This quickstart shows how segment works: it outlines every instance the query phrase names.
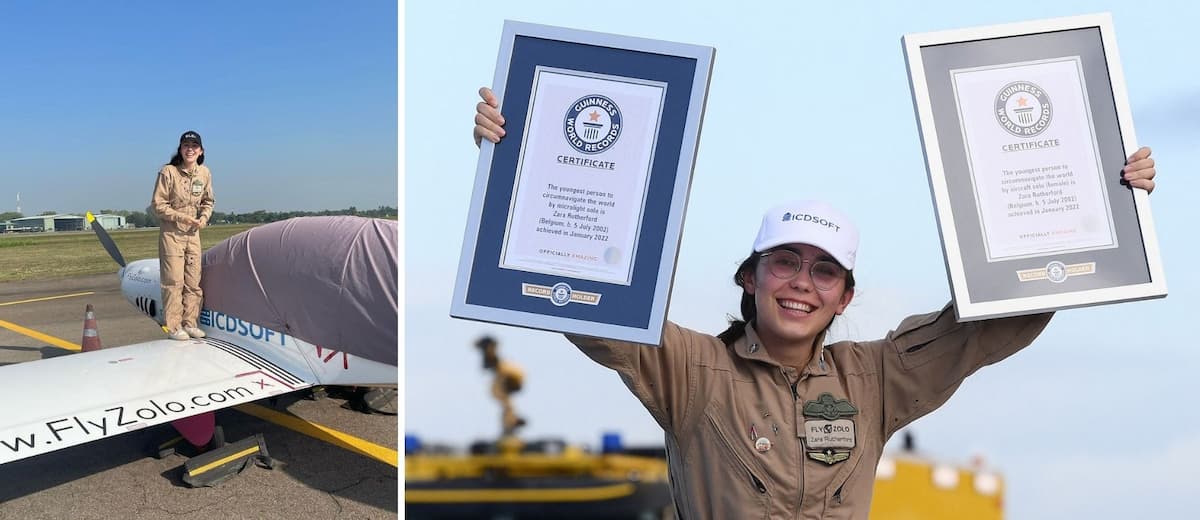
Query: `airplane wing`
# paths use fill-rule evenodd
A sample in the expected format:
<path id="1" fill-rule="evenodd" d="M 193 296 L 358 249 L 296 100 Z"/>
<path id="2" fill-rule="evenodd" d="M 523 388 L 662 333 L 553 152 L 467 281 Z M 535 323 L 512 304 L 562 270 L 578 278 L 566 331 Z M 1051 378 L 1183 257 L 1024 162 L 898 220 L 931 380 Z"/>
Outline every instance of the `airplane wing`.
<path id="1" fill-rule="evenodd" d="M 218 339 L 207 339 L 186 341 L 160 340 L 9 365 L 0 367 L 0 395 L 6 396 L 0 405 L 0 464 L 215 410 L 313 386 L 318 378 L 303 366 L 282 367 L 249 350 Z"/>

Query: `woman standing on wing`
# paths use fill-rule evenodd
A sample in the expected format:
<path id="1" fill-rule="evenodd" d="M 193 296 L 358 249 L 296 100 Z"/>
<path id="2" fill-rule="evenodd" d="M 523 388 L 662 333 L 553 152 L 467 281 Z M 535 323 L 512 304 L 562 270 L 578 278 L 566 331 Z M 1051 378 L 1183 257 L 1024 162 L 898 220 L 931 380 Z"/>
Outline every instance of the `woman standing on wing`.
<path id="1" fill-rule="evenodd" d="M 767 210 L 750 253 L 734 272 L 733 281 L 743 291 L 740 305 L 742 316 L 716 337 L 666 323 L 661 348 L 596 338 L 568 336 L 588 357 L 614 370 L 664 430 L 674 501 L 680 518 L 867 518 L 876 470 L 885 442 L 899 429 L 944 404 L 967 376 L 1030 345 L 1053 315 L 1044 314 L 958 323 L 950 304 L 938 312 L 906 318 L 884 339 L 864 342 L 844 341 L 825 346 L 824 337 L 834 317 L 843 313 L 853 298 L 858 230 L 848 217 L 825 203 L 801 200 Z M 498 142 L 504 133 L 495 95 L 484 87 L 475 119 L 474 138 Z M 1153 191 L 1155 171 L 1148 147 L 1130 157 L 1122 175 L 1131 187 Z"/>
<path id="2" fill-rule="evenodd" d="M 189 130 L 182 135 L 176 152 L 169 163 L 163 166 L 158 175 L 152 198 L 152 206 L 160 226 L 159 251 L 164 325 L 171 339 L 180 340 L 205 337 L 205 333 L 196 326 L 203 300 L 200 284 L 201 268 L 201 247 L 199 230 L 207 226 L 214 204 L 210 170 L 203 165 L 205 152 L 199 134 Z"/>

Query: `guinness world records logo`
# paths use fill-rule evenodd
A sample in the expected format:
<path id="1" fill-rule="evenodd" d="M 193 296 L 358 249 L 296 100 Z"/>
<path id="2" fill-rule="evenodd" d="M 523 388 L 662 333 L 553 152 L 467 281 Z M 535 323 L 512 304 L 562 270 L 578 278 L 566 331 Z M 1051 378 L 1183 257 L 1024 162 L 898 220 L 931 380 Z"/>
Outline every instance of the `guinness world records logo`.
<path id="1" fill-rule="evenodd" d="M 569 144 L 578 151 L 585 154 L 597 154 L 603 152 L 612 146 L 620 135 L 622 119 L 620 110 L 616 103 L 606 96 L 596 94 L 583 97 L 574 102 L 567 111 L 564 120 L 564 135 Z"/>
<path id="2" fill-rule="evenodd" d="M 564 282 L 560 282 L 552 286 L 550 300 L 556 306 L 564 306 L 570 303 L 572 290 L 570 286 Z"/>
<path id="3" fill-rule="evenodd" d="M 1018 137 L 1033 137 L 1039 135 L 1048 127 L 1053 115 L 1053 108 L 1046 92 L 1040 86 L 1028 81 L 1017 81 L 1005 85 L 998 93 L 995 100 L 995 114 L 1000 125 L 1009 133 Z"/>
<path id="4" fill-rule="evenodd" d="M 1052 261 L 1045 267 L 1047 279 L 1054 283 L 1062 283 L 1067 279 L 1068 273 L 1066 265 L 1059 261 Z"/>

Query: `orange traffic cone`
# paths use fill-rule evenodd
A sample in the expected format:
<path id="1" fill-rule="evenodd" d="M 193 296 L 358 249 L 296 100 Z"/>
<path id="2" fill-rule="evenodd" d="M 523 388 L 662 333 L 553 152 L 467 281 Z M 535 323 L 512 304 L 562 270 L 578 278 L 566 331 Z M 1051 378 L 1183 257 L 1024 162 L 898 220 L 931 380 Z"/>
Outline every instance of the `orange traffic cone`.
<path id="1" fill-rule="evenodd" d="M 82 351 L 85 352 L 100 350 L 102 347 L 98 332 L 97 324 L 92 305 L 88 304 L 86 308 L 84 326 L 81 347 Z"/>

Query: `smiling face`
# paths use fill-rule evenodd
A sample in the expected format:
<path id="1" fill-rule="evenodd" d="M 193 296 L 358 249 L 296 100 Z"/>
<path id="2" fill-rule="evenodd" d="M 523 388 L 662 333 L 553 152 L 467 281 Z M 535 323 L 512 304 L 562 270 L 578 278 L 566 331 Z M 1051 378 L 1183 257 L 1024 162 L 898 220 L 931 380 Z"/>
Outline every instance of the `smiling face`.
<path id="1" fill-rule="evenodd" d="M 199 159 L 204 153 L 203 148 L 197 143 L 190 141 L 184 141 L 179 146 L 179 153 L 185 164 L 191 165 L 196 164 Z"/>
<path id="2" fill-rule="evenodd" d="M 747 272 L 742 281 L 743 289 L 755 299 L 757 317 L 755 327 L 760 337 L 770 350 L 798 348 L 811 349 L 817 337 L 831 322 L 834 316 L 842 314 L 850 302 L 854 293 L 853 288 L 847 289 L 844 269 L 839 272 L 841 276 L 825 289 L 818 288 L 811 276 L 812 264 L 823 261 L 836 263 L 830 255 L 822 249 L 806 244 L 789 244 L 770 251 L 786 249 L 797 254 L 802 262 L 795 274 L 785 279 L 773 273 L 771 255 L 761 258 L 752 272 Z M 776 265 L 776 272 L 787 270 Z"/>

